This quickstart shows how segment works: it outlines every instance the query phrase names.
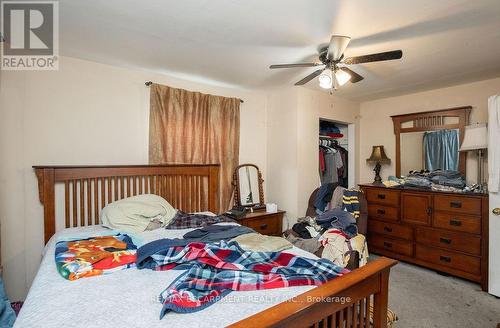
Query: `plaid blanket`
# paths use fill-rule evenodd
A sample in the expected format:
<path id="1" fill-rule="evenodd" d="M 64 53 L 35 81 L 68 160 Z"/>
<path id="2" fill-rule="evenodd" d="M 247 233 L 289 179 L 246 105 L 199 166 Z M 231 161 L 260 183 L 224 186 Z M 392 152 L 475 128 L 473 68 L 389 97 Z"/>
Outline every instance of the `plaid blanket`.
<path id="1" fill-rule="evenodd" d="M 111 273 L 115 271 L 121 270 L 135 266 L 136 258 L 136 247 L 129 236 L 125 234 L 120 234 L 113 236 L 103 236 L 93 237 L 81 240 L 67 241 L 60 241 L 56 243 L 55 256 L 56 266 L 58 271 L 64 279 L 75 280 L 81 278 Z"/>
<path id="2" fill-rule="evenodd" d="M 201 310 L 216 302 L 233 290 L 244 291 L 279 288 L 307 285 L 320 285 L 349 271 L 342 268 L 325 259 L 316 260 L 297 256 L 283 252 L 255 252 L 245 251 L 234 241 L 228 242 L 222 241 L 216 244 L 191 243 L 184 247 L 167 247 L 148 257 L 138 262 L 138 268 L 147 267 L 157 270 L 182 269 L 189 269 L 160 294 L 160 298 L 163 305 L 160 318 L 170 311 L 187 313 Z"/>
<path id="3" fill-rule="evenodd" d="M 180 211 L 178 211 L 174 218 L 165 228 L 168 229 L 184 229 L 204 227 L 214 224 L 224 222 L 235 222 L 234 220 L 224 215 L 212 216 L 201 214 L 190 214 Z"/>

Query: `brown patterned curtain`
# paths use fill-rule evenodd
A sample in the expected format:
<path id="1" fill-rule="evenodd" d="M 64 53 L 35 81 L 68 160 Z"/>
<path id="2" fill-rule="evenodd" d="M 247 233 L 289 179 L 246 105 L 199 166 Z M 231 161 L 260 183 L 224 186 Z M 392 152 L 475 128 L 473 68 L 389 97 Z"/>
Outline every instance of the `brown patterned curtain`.
<path id="1" fill-rule="evenodd" d="M 233 189 L 231 184 L 233 173 L 239 161 L 240 103 L 239 99 L 211 95 L 179 89 L 153 83 L 150 87 L 150 119 L 149 142 L 149 164 L 220 164 L 220 210 L 229 210 Z"/>

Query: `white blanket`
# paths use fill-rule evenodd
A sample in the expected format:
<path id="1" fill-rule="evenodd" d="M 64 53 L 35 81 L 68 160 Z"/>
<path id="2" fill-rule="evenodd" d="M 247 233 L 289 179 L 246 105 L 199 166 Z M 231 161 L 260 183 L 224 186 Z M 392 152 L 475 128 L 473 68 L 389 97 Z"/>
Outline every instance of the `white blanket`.
<path id="1" fill-rule="evenodd" d="M 14 327 L 41 327 L 146 327 L 150 328 L 161 327 L 222 327 L 238 321 L 313 288 L 313 286 L 304 286 L 280 289 L 238 292 L 233 292 L 217 303 L 201 311 L 189 314 L 169 313 L 160 321 L 159 316 L 162 304 L 158 302 L 158 295 L 175 279 L 184 271 L 177 270 L 160 271 L 128 269 L 105 275 L 69 281 L 61 277 L 56 269 L 54 257 L 56 238 L 65 238 L 79 236 L 91 236 L 108 230 L 100 226 L 65 229 L 58 233 L 49 241 L 40 267 Z M 192 229 L 178 230 L 157 229 L 139 234 L 138 239 L 144 243 L 163 238 L 179 238 Z M 286 251 L 301 256 L 318 258 L 312 254 L 295 247 Z"/>

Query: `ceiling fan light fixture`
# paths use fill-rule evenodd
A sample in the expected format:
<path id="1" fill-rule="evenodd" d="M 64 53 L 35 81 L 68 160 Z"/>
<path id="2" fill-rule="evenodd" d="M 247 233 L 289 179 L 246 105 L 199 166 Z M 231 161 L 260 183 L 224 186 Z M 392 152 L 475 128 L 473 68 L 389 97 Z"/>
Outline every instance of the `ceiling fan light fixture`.
<path id="1" fill-rule="evenodd" d="M 330 89 L 332 86 L 333 79 L 332 78 L 332 74 L 331 70 L 327 69 L 320 74 L 318 78 L 320 87 L 326 89 Z"/>
<path id="2" fill-rule="evenodd" d="M 351 79 L 351 75 L 348 73 L 340 69 L 337 69 L 335 73 L 335 77 L 336 83 L 340 86 L 344 85 L 346 83 Z"/>

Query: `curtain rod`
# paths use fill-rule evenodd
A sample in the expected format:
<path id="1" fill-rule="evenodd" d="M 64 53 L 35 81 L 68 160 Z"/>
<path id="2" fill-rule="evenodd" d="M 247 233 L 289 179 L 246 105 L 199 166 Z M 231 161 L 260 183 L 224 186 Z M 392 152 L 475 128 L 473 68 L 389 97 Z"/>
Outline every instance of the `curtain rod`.
<path id="1" fill-rule="evenodd" d="M 151 81 L 146 81 L 145 84 L 147 86 L 149 86 L 154 83 Z M 239 99 L 241 103 L 243 103 L 245 102 L 241 99 Z"/>

